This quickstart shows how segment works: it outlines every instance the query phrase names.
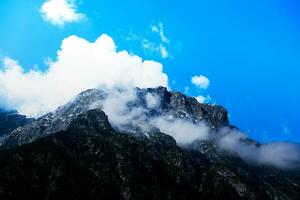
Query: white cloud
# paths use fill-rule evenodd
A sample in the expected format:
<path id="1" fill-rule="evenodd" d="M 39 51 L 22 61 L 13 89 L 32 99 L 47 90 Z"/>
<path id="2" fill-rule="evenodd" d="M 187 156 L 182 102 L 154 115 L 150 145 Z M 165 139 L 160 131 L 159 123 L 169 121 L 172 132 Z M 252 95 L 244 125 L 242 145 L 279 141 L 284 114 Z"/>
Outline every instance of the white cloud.
<path id="1" fill-rule="evenodd" d="M 158 44 L 154 42 L 150 42 L 149 40 L 145 39 L 142 40 L 142 45 L 143 49 L 147 50 L 151 52 L 154 52 L 158 54 L 163 58 L 167 58 L 169 57 L 169 53 L 166 47 L 162 44 Z"/>
<path id="2" fill-rule="evenodd" d="M 158 23 L 158 25 L 155 25 L 151 26 L 151 28 L 152 32 L 157 33 L 158 33 L 160 37 L 162 42 L 165 43 L 169 43 L 169 40 L 166 36 L 164 32 L 164 27 L 162 22 Z"/>
<path id="3" fill-rule="evenodd" d="M 102 106 L 103 110 L 108 116 L 109 120 L 113 127 L 124 131 L 128 130 L 128 127 L 126 125 L 130 124 L 139 125 L 137 124 L 142 124 L 141 128 L 145 129 L 145 130 L 149 128 L 145 122 L 146 118 L 145 113 L 146 111 L 144 107 L 138 106 L 131 109 L 128 107 L 128 103 L 133 102 L 137 99 L 136 92 L 134 89 L 130 89 L 120 90 L 110 89 L 112 90 L 107 90 L 108 94 L 107 98 L 104 101 Z"/>
<path id="4" fill-rule="evenodd" d="M 151 52 L 154 52 L 158 54 L 163 58 L 167 58 L 170 57 L 169 50 L 168 52 L 167 46 L 169 46 L 169 39 L 165 36 L 164 31 L 163 25 L 161 22 L 157 25 L 155 25 L 151 26 L 151 30 L 153 33 L 157 33 L 159 36 L 160 40 L 159 42 L 155 41 L 157 42 L 148 41 L 150 40 L 144 38 L 141 42 L 142 44 L 143 49 L 147 50 Z"/>
<path id="5" fill-rule="evenodd" d="M 206 101 L 206 97 L 202 96 L 199 96 L 195 97 L 198 102 L 201 103 L 205 103 Z"/>
<path id="6" fill-rule="evenodd" d="M 160 50 L 156 43 L 154 42 L 150 42 L 149 40 L 145 39 L 143 39 L 142 42 L 142 48 L 146 50 L 148 50 L 152 52 L 159 52 Z"/>
<path id="7" fill-rule="evenodd" d="M 203 89 L 207 89 L 210 83 L 209 79 L 206 77 L 202 75 L 198 75 L 200 76 L 193 76 L 191 79 L 192 84 L 193 84 L 197 87 Z"/>
<path id="8" fill-rule="evenodd" d="M 146 94 L 146 99 L 147 107 L 150 108 L 155 108 L 159 106 L 160 102 L 160 101 L 159 97 L 153 94 L 149 93 Z"/>
<path id="9" fill-rule="evenodd" d="M 139 56 L 131 55 L 126 51 L 116 51 L 116 47 L 114 42 L 111 37 L 104 34 L 94 42 L 90 42 L 82 38 L 75 36 L 70 36 L 63 40 L 60 49 L 57 53 L 57 57 L 55 61 L 48 61 L 48 70 L 44 72 L 33 70 L 25 72 L 21 66 L 14 60 L 7 58 L 4 59 L 4 69 L 0 71 L 0 97 L 8 106 L 16 108 L 21 113 L 31 116 L 37 116 L 53 110 L 57 107 L 64 104 L 74 96 L 84 90 L 100 86 L 113 87 L 119 86 L 128 87 L 149 87 L 164 86 L 168 87 L 168 77 L 163 71 L 163 67 L 160 63 L 148 60 L 143 61 Z"/>
<path id="10" fill-rule="evenodd" d="M 160 57 L 165 59 L 168 58 L 172 58 L 172 56 L 170 53 L 170 49 L 174 49 L 174 47 L 175 47 L 177 51 L 181 51 L 181 47 L 180 42 L 178 42 L 174 45 L 175 44 L 170 45 L 170 41 L 166 36 L 164 32 L 164 27 L 162 23 L 161 22 L 156 25 L 154 25 L 150 26 L 151 30 L 150 35 L 148 31 L 146 34 L 147 35 L 145 38 L 145 34 L 138 35 L 134 33 L 132 29 L 131 29 L 129 33 L 126 37 L 125 39 L 128 41 L 139 41 L 146 54 L 150 53 L 160 55 Z M 152 37 L 156 35 L 157 37 Z M 151 38 L 149 37 L 151 34 Z"/>
<path id="11" fill-rule="evenodd" d="M 78 13 L 76 9 L 76 0 L 48 0 L 41 6 L 40 10 L 40 14 L 41 13 L 44 20 L 61 27 L 62 26 L 66 23 L 77 22 L 83 19 L 84 19 L 85 15 L 81 13 Z"/>
<path id="12" fill-rule="evenodd" d="M 169 54 L 166 48 L 166 47 L 161 44 L 160 47 L 160 51 L 162 58 L 166 58 L 169 57 Z"/>
<path id="13" fill-rule="evenodd" d="M 211 99 L 210 95 L 204 96 L 200 95 L 196 97 L 195 97 L 198 102 L 201 103 L 208 103 Z"/>
<path id="14" fill-rule="evenodd" d="M 175 139 L 178 144 L 183 145 L 187 145 L 197 140 L 205 140 L 209 139 L 209 131 L 210 131 L 209 127 L 202 123 L 195 124 L 183 119 L 169 119 L 163 116 L 161 117 L 154 118 L 152 123 L 158 128 L 159 128 L 161 132 L 165 133 L 171 136 Z"/>
<path id="15" fill-rule="evenodd" d="M 270 143 L 260 145 L 254 144 L 256 143 L 244 142 L 247 140 L 247 136 L 243 133 L 237 131 L 227 130 L 225 129 L 221 132 L 229 132 L 219 139 L 219 145 L 221 148 L 237 154 L 240 157 L 246 161 L 253 164 L 268 165 L 275 166 L 281 168 L 292 168 L 300 166 L 300 146 L 296 144 L 284 142 L 280 142 Z"/>

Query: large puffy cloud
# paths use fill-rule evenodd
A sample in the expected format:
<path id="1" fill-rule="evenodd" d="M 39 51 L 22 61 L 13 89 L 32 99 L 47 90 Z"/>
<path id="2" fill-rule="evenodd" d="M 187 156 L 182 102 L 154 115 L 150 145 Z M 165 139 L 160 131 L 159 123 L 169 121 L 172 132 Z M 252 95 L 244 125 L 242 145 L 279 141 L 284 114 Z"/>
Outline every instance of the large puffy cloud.
<path id="1" fill-rule="evenodd" d="M 84 90 L 100 86 L 111 87 L 145 87 L 168 86 L 168 77 L 163 71 L 163 67 L 160 63 L 148 60 L 144 61 L 139 57 L 135 55 L 131 55 L 126 51 L 116 51 L 116 47 L 111 37 L 104 34 L 94 42 L 90 42 L 82 38 L 75 36 L 71 36 L 63 40 L 55 61 L 48 60 L 48 70 L 44 72 L 33 70 L 26 72 L 23 69 L 17 62 L 9 58 L 5 58 L 3 63 L 4 69 L 0 71 L 0 98 L 8 106 L 16 108 L 21 113 L 31 116 L 37 116 L 48 112 L 65 103 L 78 93 Z"/>
<path id="2" fill-rule="evenodd" d="M 74 22 L 82 20 L 84 18 L 84 14 L 76 12 L 76 7 L 75 0 L 48 0 L 41 6 L 40 10 L 40 14 L 41 13 L 44 20 L 49 22 L 53 24 L 53 25 L 62 26 L 66 23 Z"/>

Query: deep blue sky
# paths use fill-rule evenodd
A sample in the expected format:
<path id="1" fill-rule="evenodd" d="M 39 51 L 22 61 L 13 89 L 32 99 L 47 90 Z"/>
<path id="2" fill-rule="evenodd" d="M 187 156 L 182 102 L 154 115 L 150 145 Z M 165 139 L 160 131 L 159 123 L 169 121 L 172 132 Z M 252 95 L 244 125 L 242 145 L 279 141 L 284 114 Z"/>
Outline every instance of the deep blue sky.
<path id="1" fill-rule="evenodd" d="M 110 35 L 115 41 L 119 50 L 125 49 L 133 52 L 146 59 L 152 59 L 161 62 L 164 66 L 164 71 L 168 74 L 172 90 L 184 91 L 184 87 L 189 86 L 191 95 L 198 95 L 199 91 L 190 82 L 192 76 L 201 74 L 207 76 L 211 83 L 208 90 L 199 92 L 211 96 L 213 101 L 224 106 L 229 110 L 231 123 L 248 132 L 250 136 L 263 142 L 282 140 L 300 142 L 300 129 L 299 124 L 300 114 L 300 94 L 299 90 L 300 82 L 300 3 L 296 0 L 189 0 L 182 1 L 136 0 L 123 1 L 119 0 L 82 0 L 77 3 L 78 11 L 86 15 L 86 20 L 76 23 L 67 24 L 61 28 L 45 22 L 38 11 L 45 0 L 2 0 L 0 6 L 0 55 L 10 57 L 19 61 L 21 65 L 28 70 L 36 64 L 41 68 L 45 70 L 44 60 L 48 57 L 54 58 L 62 40 L 68 36 L 74 34 L 87 39 L 93 41 L 103 33 Z M 152 34 L 150 26 L 163 22 L 165 35 L 169 38 L 170 42 L 167 49 L 172 57 L 164 59 L 157 54 L 145 51 L 141 46 L 141 41 L 128 39 L 129 34 L 157 42 L 159 38 Z"/>

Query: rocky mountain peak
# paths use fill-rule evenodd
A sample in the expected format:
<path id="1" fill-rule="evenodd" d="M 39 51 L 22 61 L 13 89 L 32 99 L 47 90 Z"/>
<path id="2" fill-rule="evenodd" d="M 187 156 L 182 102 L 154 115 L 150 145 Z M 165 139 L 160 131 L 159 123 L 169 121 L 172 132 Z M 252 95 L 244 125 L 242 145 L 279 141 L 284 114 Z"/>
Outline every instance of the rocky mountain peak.
<path id="1" fill-rule="evenodd" d="M 177 92 L 168 91 L 166 87 L 158 87 L 156 88 L 148 88 L 144 89 L 138 88 L 134 89 L 134 98 L 125 103 L 129 111 L 135 108 L 143 108 L 145 111 L 145 115 L 149 118 L 166 115 L 175 118 L 188 120 L 194 123 L 197 123 L 203 121 L 209 125 L 213 129 L 217 129 L 229 125 L 226 109 L 220 106 L 211 105 L 198 103 L 196 99 Z M 106 101 L 115 91 L 106 91 L 99 89 L 90 89 L 80 93 L 72 100 L 66 104 L 26 125 L 15 130 L 4 138 L 3 142 L 3 146 L 13 146 L 31 142 L 54 133 L 65 130 L 69 126 L 71 121 L 79 115 L 95 108 L 103 109 L 103 107 Z M 121 132 L 131 132 L 139 135 L 143 134 L 138 124 L 135 124 L 130 121 L 126 124 L 122 124 Z M 118 89 L 116 90 L 121 94 L 126 93 L 126 90 Z M 125 101 L 123 99 L 119 99 L 120 103 Z"/>
<path id="2" fill-rule="evenodd" d="M 167 88 L 161 87 L 156 88 L 137 89 L 137 93 L 141 93 L 140 97 L 141 96 L 146 96 L 147 93 L 153 94 L 158 96 L 160 100 L 160 109 L 165 112 L 172 112 L 176 118 L 187 118 L 191 119 L 195 121 L 199 121 L 203 120 L 207 122 L 211 128 L 218 128 L 229 125 L 227 110 L 221 106 L 215 105 L 203 104 L 198 102 L 195 98 L 187 96 L 179 92 L 168 91 Z"/>

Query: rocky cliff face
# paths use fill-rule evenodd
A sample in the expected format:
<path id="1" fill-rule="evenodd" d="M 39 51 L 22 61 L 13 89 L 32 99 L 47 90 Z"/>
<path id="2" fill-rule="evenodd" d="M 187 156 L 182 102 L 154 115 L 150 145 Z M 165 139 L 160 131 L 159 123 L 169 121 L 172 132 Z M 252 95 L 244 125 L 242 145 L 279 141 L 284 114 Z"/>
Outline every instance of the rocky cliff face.
<path id="1" fill-rule="evenodd" d="M 110 97 L 109 93 L 96 89 L 92 89 L 81 93 L 74 100 L 52 112 L 14 130 L 4 138 L 0 152 L 0 199 L 124 199 L 128 200 L 153 199 L 279 199 L 300 199 L 300 169 L 286 170 L 281 170 L 274 167 L 259 165 L 251 165 L 238 157 L 219 148 L 216 140 L 199 140 L 191 146 L 179 146 L 174 138 L 155 128 L 143 135 L 143 130 L 130 121 L 119 127 L 113 126 L 107 115 L 103 111 Z M 143 111 L 137 113 L 144 116 L 146 124 L 148 118 L 163 116 L 178 119 L 183 119 L 193 124 L 204 123 L 215 133 L 223 127 L 233 128 L 229 125 L 226 110 L 222 107 L 203 104 L 198 103 L 195 99 L 176 92 L 170 92 L 164 87 L 148 89 L 135 89 L 135 97 L 125 102 L 129 113 L 136 108 Z M 248 145 L 260 145 L 253 141 L 245 140 Z M 120 99 L 115 106 L 124 102 Z"/>

